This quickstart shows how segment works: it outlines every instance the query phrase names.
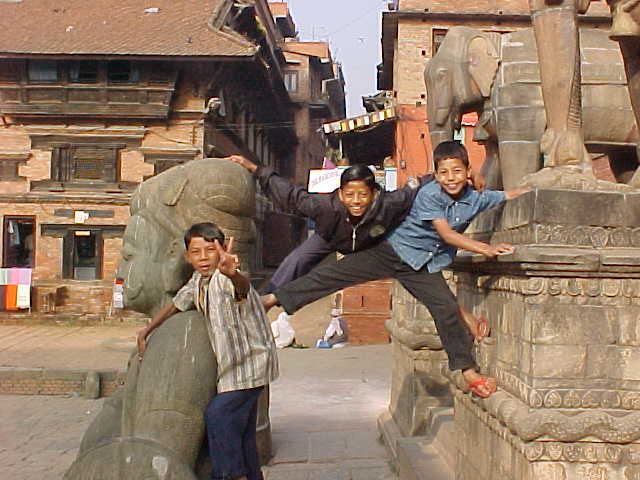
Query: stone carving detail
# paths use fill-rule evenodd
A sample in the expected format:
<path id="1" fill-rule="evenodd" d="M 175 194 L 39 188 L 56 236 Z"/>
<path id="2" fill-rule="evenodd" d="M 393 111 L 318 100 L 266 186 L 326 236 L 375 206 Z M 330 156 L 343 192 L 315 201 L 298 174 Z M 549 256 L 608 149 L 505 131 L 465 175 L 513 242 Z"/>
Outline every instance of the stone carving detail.
<path id="1" fill-rule="evenodd" d="M 640 410 L 640 392 L 629 392 L 623 393 L 613 390 L 573 389 L 565 390 L 549 389 L 534 389 L 514 375 L 502 370 L 497 370 L 497 377 L 501 386 L 506 390 L 515 393 L 521 400 L 526 398 L 526 403 L 532 408 L 594 409 L 603 409 Z"/>
<path id="2" fill-rule="evenodd" d="M 575 442 L 590 437 L 603 441 L 613 443 L 626 443 L 635 441 L 640 439 L 640 412 L 629 413 L 623 416 L 615 416 L 605 411 L 583 412 L 570 416 L 559 412 L 542 409 L 532 411 L 526 404 L 504 391 L 498 391 L 486 400 L 480 400 L 487 412 L 502 422 L 523 441 L 531 441 L 542 437 L 563 442 Z"/>
<path id="3" fill-rule="evenodd" d="M 202 465 L 196 463 L 204 434 L 203 412 L 216 387 L 216 364 L 203 317 L 199 312 L 190 311 L 174 315 L 153 333 L 143 363 L 132 357 L 124 387 L 105 402 L 103 409 L 86 431 L 76 460 L 65 475 L 66 480 L 94 478 L 119 480 L 125 478 L 171 478 L 175 480 L 196 480 Z M 123 259 L 119 266 L 119 276 L 125 279 L 125 301 L 129 308 L 150 315 L 173 295 L 190 275 L 183 258 L 184 247 L 182 239 L 185 230 L 194 223 L 213 220 L 229 235 L 234 235 L 243 263 L 247 266 L 249 244 L 253 239 L 254 184 L 250 176 L 242 167 L 221 159 L 195 160 L 171 169 L 141 184 L 131 201 L 131 217 L 124 235 Z M 258 433 L 259 449 L 264 456 L 270 452 L 270 438 L 267 397 L 263 397 L 259 406 Z"/>
<path id="4" fill-rule="evenodd" d="M 640 227 L 604 227 L 577 225 L 536 224 L 524 226 L 504 231 L 496 232 L 492 237 L 493 242 L 505 242 L 515 244 L 545 244 L 599 248 L 610 247 L 616 248 L 621 247 L 640 247 Z"/>
<path id="5" fill-rule="evenodd" d="M 476 288 L 486 291 L 499 292 L 506 292 L 529 297 L 548 295 L 556 297 L 562 296 L 566 302 L 575 302 L 575 297 L 627 298 L 636 300 L 640 298 L 640 279 L 634 278 L 583 278 L 551 277 L 518 277 L 504 276 L 496 277 L 485 275 L 468 277 L 459 276 L 459 289 L 467 288 L 472 290 Z"/>
<path id="6" fill-rule="evenodd" d="M 500 422 L 487 421 L 485 424 L 493 431 L 513 446 L 531 462 L 557 462 L 580 463 L 596 463 L 619 464 L 627 461 L 632 464 L 640 464 L 640 445 L 635 444 L 625 445 L 610 445 L 601 443 L 583 442 L 579 443 L 552 441 L 525 441 Z M 484 422 L 486 421 L 488 412 L 484 411 L 480 403 L 473 400 L 469 395 L 458 392 L 456 396 L 457 405 L 461 404 Z"/>

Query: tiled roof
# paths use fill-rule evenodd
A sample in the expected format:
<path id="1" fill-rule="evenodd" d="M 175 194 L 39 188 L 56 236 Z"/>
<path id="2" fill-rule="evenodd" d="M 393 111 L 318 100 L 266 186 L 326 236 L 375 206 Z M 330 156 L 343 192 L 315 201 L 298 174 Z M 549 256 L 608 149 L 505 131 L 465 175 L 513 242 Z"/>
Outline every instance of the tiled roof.
<path id="1" fill-rule="evenodd" d="M 11 2 L 0 1 L 0 16 L 3 20 L 0 32 L 0 54 L 54 54 L 176 56 L 253 56 L 257 50 L 257 46 L 232 30 L 218 30 L 209 26 L 212 19 L 226 0 L 15 0 Z"/>

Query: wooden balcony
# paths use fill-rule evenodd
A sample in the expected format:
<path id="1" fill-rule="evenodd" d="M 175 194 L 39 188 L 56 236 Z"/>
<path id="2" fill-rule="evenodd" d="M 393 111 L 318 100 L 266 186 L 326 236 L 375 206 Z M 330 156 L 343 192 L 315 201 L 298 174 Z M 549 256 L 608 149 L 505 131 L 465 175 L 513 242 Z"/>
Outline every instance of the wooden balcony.
<path id="1" fill-rule="evenodd" d="M 0 85 L 0 113 L 7 115 L 46 116 L 90 116 L 163 118 L 168 116 L 170 102 L 174 91 L 174 85 L 163 87 L 108 85 L 79 86 L 75 85 Z"/>
<path id="2" fill-rule="evenodd" d="M 109 66 L 116 62 L 93 62 L 88 76 L 84 77 L 73 76 L 73 68 L 79 62 L 49 61 L 46 66 L 50 69 L 36 72 L 46 76 L 33 78 L 29 69 L 30 62 L 13 60 L 0 62 L 0 114 L 16 116 L 30 116 L 34 117 L 53 116 L 125 117 L 132 118 L 164 118 L 168 116 L 169 106 L 175 89 L 177 70 L 175 66 L 166 64 L 156 65 L 151 62 L 122 62 L 130 69 L 119 76 L 120 72 L 110 73 Z M 122 75 L 130 75 L 121 81 Z"/>

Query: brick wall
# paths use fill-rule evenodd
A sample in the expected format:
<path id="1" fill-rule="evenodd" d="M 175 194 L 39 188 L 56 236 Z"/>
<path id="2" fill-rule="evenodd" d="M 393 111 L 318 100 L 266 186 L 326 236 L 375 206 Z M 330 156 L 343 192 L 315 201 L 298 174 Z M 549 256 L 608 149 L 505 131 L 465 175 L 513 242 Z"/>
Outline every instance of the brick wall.
<path id="1" fill-rule="evenodd" d="M 66 370 L 12 368 L 0 368 L 0 394 L 29 395 L 59 395 L 84 394 L 87 375 L 94 372 Z M 116 389 L 124 384 L 125 372 L 113 370 L 96 372 L 99 379 L 99 388 L 97 394 L 101 397 L 112 396 Z"/>

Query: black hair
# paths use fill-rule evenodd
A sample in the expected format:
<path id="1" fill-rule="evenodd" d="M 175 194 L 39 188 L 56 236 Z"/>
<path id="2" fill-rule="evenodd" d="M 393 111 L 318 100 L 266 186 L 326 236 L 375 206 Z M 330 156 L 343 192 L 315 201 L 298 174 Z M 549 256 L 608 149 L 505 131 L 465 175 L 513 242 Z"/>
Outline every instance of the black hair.
<path id="1" fill-rule="evenodd" d="M 213 242 L 217 239 L 221 246 L 224 245 L 225 237 L 221 229 L 211 222 L 204 222 L 192 225 L 187 231 L 184 236 L 185 247 L 187 250 L 192 239 L 199 236 L 208 242 Z"/>
<path id="2" fill-rule="evenodd" d="M 340 188 L 343 188 L 348 182 L 355 181 L 363 181 L 367 187 L 373 190 L 377 187 L 374 174 L 368 166 L 363 164 L 356 164 L 348 168 L 341 174 L 340 183 Z"/>
<path id="3" fill-rule="evenodd" d="M 433 156 L 434 170 L 438 169 L 439 162 L 445 159 L 458 159 L 467 167 L 469 167 L 468 153 L 464 145 L 457 141 L 446 141 L 441 143 L 434 149 Z"/>

